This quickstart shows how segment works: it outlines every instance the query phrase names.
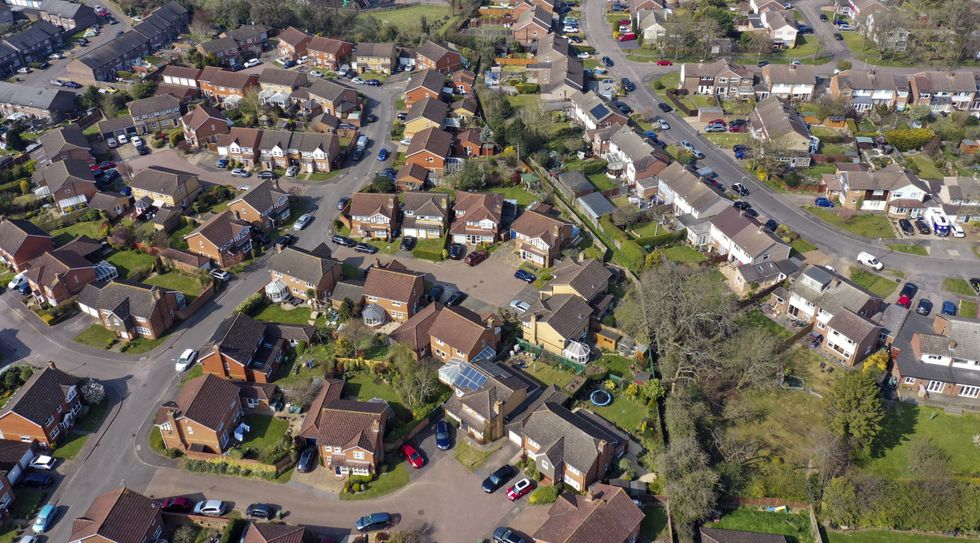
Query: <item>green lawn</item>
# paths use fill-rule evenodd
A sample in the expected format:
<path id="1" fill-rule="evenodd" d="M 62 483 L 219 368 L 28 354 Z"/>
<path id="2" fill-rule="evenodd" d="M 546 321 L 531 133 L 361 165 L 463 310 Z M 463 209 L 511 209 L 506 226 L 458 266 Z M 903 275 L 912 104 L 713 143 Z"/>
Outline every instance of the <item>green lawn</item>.
<path id="1" fill-rule="evenodd" d="M 356 279 L 361 277 L 363 273 L 361 269 L 354 265 L 346 263 L 342 264 L 342 274 L 345 279 Z"/>
<path id="2" fill-rule="evenodd" d="M 830 56 L 825 48 L 817 55 L 819 44 L 819 38 L 814 35 L 799 35 L 796 47 L 789 49 L 783 49 L 779 51 L 764 55 L 765 59 L 771 63 L 788 63 L 795 59 L 805 64 L 818 64 L 824 62 Z M 753 64 L 757 63 L 759 59 L 759 55 L 753 54 L 739 56 L 739 61 Z"/>
<path id="3" fill-rule="evenodd" d="M 893 244 L 886 244 L 886 246 L 892 250 L 922 256 L 928 256 L 928 252 L 925 247 L 914 244 L 908 244 L 897 243 Z"/>
<path id="4" fill-rule="evenodd" d="M 441 18 L 449 16 L 449 11 L 446 5 L 417 4 L 410 7 L 392 10 L 364 12 L 366 15 L 377 19 L 379 23 L 393 25 L 404 31 L 414 31 L 421 30 L 421 20 L 424 16 L 435 31 L 438 27 L 435 23 Z"/>
<path id="5" fill-rule="evenodd" d="M 878 66 L 907 66 L 911 65 L 909 59 L 904 55 L 899 56 L 894 58 L 884 59 L 874 45 L 869 39 L 866 45 L 865 40 L 860 32 L 849 31 L 847 32 L 841 32 L 845 43 L 857 59 Z"/>
<path id="6" fill-rule="evenodd" d="M 728 132 L 722 133 L 713 132 L 703 134 L 704 138 L 711 142 L 714 146 L 724 149 L 731 149 L 734 145 L 739 144 L 744 145 L 750 143 L 750 136 L 746 133 L 732 133 Z"/>
<path id="7" fill-rule="evenodd" d="M 633 361 L 625 357 L 615 354 L 608 353 L 602 355 L 598 362 L 599 363 L 607 367 L 611 373 L 624 378 L 630 379 L 633 375 L 631 368 Z"/>
<path id="8" fill-rule="evenodd" d="M 341 174 L 342 170 L 334 170 L 329 172 L 321 172 L 309 173 L 303 174 L 303 178 L 308 181 L 328 181 Z"/>
<path id="9" fill-rule="evenodd" d="M 976 543 L 980 540 L 961 537 L 948 537 L 936 535 L 930 535 L 891 531 L 872 531 L 842 532 L 827 530 L 826 533 L 830 543 Z"/>
<path id="10" fill-rule="evenodd" d="M 744 313 L 739 320 L 739 325 L 759 329 L 782 340 L 787 339 L 792 336 L 791 332 L 768 317 L 761 310 L 753 309 Z"/>
<path id="11" fill-rule="evenodd" d="M 128 342 L 124 347 L 124 352 L 132 354 L 142 354 L 151 351 L 159 346 L 167 336 L 163 336 L 154 340 L 143 338 L 137 338 Z"/>
<path id="12" fill-rule="evenodd" d="M 183 237 L 194 230 L 196 225 L 193 223 L 188 223 L 173 232 L 170 237 L 170 246 L 176 249 L 187 250 L 188 246 Z"/>
<path id="13" fill-rule="evenodd" d="M 942 180 L 945 174 L 938 168 L 933 160 L 929 156 L 919 153 L 921 154 L 906 155 L 906 159 L 909 163 L 913 163 L 919 168 L 918 176 L 923 179 Z"/>
<path id="14" fill-rule="evenodd" d="M 456 442 L 455 449 L 455 457 L 457 461 L 470 471 L 474 471 L 480 468 L 485 462 L 501 445 L 478 448 L 470 444 L 468 440 L 461 439 Z"/>
<path id="15" fill-rule="evenodd" d="M 520 94 L 518 95 L 509 95 L 506 97 L 511 106 L 518 109 L 523 108 L 540 101 L 539 95 L 535 94 Z"/>
<path id="16" fill-rule="evenodd" d="M 640 527 L 640 535 L 642 540 L 647 541 L 655 541 L 659 538 L 666 535 L 667 524 L 668 520 L 665 510 L 661 507 L 657 506 L 649 506 L 643 509 L 645 516 Z"/>
<path id="17" fill-rule="evenodd" d="M 980 455 L 974 445 L 972 436 L 980 433 L 980 415 L 974 414 L 955 415 L 946 413 L 940 409 L 916 406 L 899 402 L 890 404 L 887 412 L 881 441 L 884 445 L 884 452 L 880 457 L 874 458 L 867 463 L 867 469 L 889 477 L 900 478 L 909 476 L 910 453 L 916 443 L 930 443 L 950 457 L 950 469 L 964 477 L 980 477 Z"/>
<path id="18" fill-rule="evenodd" d="M 63 461 L 73 459 L 81 450 L 85 444 L 90 434 L 71 433 L 66 439 L 61 442 L 53 452 L 53 456 Z"/>
<path id="19" fill-rule="evenodd" d="M 971 296 L 975 295 L 974 290 L 966 280 L 961 278 L 951 277 L 943 280 L 943 287 L 946 291 L 963 296 Z"/>
<path id="20" fill-rule="evenodd" d="M 837 208 L 825 208 L 813 206 L 806 206 L 806 211 L 837 228 L 841 228 L 857 235 L 869 238 L 894 238 L 894 231 L 890 222 L 885 216 L 872 214 L 856 214 L 846 220 L 838 214 Z"/>
<path id="21" fill-rule="evenodd" d="M 89 407 L 87 414 L 77 423 L 75 428 L 79 431 L 91 433 L 97 431 L 108 412 L 109 408 L 109 402 L 104 400 L 101 404 Z"/>
<path id="22" fill-rule="evenodd" d="M 74 341 L 98 349 L 108 349 L 116 342 L 117 338 L 115 333 L 105 328 L 99 324 L 94 324 L 84 330 L 74 337 Z"/>
<path id="23" fill-rule="evenodd" d="M 541 361 L 537 361 L 529 364 L 525 371 L 546 386 L 553 384 L 562 389 L 576 377 L 574 373 L 545 363 Z"/>
<path id="24" fill-rule="evenodd" d="M 152 255 L 131 250 L 116 251 L 106 260 L 117 268 L 120 278 L 129 279 L 142 273 L 152 270 L 156 258 Z"/>
<path id="25" fill-rule="evenodd" d="M 389 385 L 371 373 L 363 372 L 354 375 L 347 381 L 344 392 L 345 398 L 367 401 L 377 397 L 386 401 L 394 412 L 393 420 L 389 423 L 388 437 L 400 435 L 406 429 L 406 425 L 413 424 L 414 417 L 395 390 Z"/>
<path id="26" fill-rule="evenodd" d="M 162 274 L 155 275 L 144 280 L 144 283 L 170 289 L 184 293 L 190 299 L 196 298 L 205 289 L 197 277 L 174 270 Z"/>
<path id="27" fill-rule="evenodd" d="M 978 311 L 978 306 L 977 302 L 970 301 L 966 300 L 960 300 L 959 313 L 963 317 L 976 318 Z"/>
<path id="28" fill-rule="evenodd" d="M 345 493 L 340 493 L 340 499 L 350 501 L 374 499 L 391 493 L 407 485 L 409 481 L 409 473 L 405 462 L 401 462 L 391 467 L 387 471 L 378 475 L 377 479 L 368 483 L 368 489 L 355 494 Z"/>
<path id="29" fill-rule="evenodd" d="M 666 248 L 661 251 L 665 258 L 671 261 L 681 263 L 696 263 L 701 262 L 707 259 L 705 255 L 686 245 L 676 245 L 671 247 Z"/>
<path id="30" fill-rule="evenodd" d="M 648 417 L 650 410 L 640 402 L 627 398 L 623 392 L 618 392 L 614 394 L 613 404 L 603 407 L 597 407 L 589 403 L 587 407 L 595 412 L 624 431 L 632 433 L 638 431 L 643 421 Z"/>
<path id="31" fill-rule="evenodd" d="M 149 436 L 149 444 L 152 450 L 158 454 L 164 455 L 166 451 L 160 430 L 158 426 L 154 426 L 151 430 Z"/>
<path id="32" fill-rule="evenodd" d="M 203 367 L 199 364 L 194 364 L 181 378 L 181 382 L 185 383 L 190 380 L 203 375 Z"/>
<path id="33" fill-rule="evenodd" d="M 668 89 L 677 89 L 680 82 L 680 75 L 679 71 L 672 71 L 654 80 L 653 84 L 651 86 L 655 88 L 657 82 L 661 83 L 665 90 Z"/>
<path id="34" fill-rule="evenodd" d="M 667 229 L 656 221 L 649 221 L 651 222 L 644 223 L 639 226 L 634 227 L 629 231 L 635 238 L 642 238 L 651 237 L 663 234 L 667 232 Z"/>
<path id="35" fill-rule="evenodd" d="M 10 509 L 10 513 L 13 518 L 20 519 L 30 519 L 41 505 L 47 491 L 40 489 L 21 487 L 17 489 L 16 498 Z"/>
<path id="36" fill-rule="evenodd" d="M 802 254 L 818 249 L 816 245 L 809 241 L 801 237 L 790 243 L 791 248 Z"/>
<path id="37" fill-rule="evenodd" d="M 268 303 L 261 310 L 251 316 L 258 321 L 306 325 L 309 321 L 311 312 L 310 308 L 306 306 L 298 307 L 288 311 L 282 308 L 281 304 Z"/>
<path id="38" fill-rule="evenodd" d="M 67 227 L 56 229 L 50 232 L 54 239 L 55 246 L 60 246 L 80 236 L 84 235 L 96 240 L 100 239 L 99 232 L 101 221 L 88 221 L 84 222 L 79 222 Z"/>
<path id="39" fill-rule="evenodd" d="M 744 508 L 739 508 L 723 516 L 719 522 L 705 525 L 714 528 L 748 531 L 784 535 L 792 543 L 809 543 L 813 540 L 810 534 L 809 517 L 803 513 L 790 513 L 768 512 Z"/>
<path id="40" fill-rule="evenodd" d="M 516 200 L 519 206 L 526 206 L 540 199 L 539 196 L 526 191 L 523 187 L 517 186 L 512 186 L 510 187 L 496 187 L 490 189 L 486 192 L 503 194 L 505 199 L 509 199 Z"/>
<path id="41" fill-rule="evenodd" d="M 898 286 L 897 282 L 886 278 L 866 270 L 852 266 L 849 269 L 849 276 L 852 281 L 858 285 L 871 293 L 884 298 L 891 294 Z"/>
<path id="42" fill-rule="evenodd" d="M 273 448 L 280 442 L 282 437 L 286 432 L 289 425 L 287 421 L 282 419 L 276 418 L 270 415 L 252 414 L 247 414 L 244 423 L 250 426 L 250 431 L 245 435 L 246 439 L 242 444 L 243 448 L 249 448 L 259 451 L 263 451 Z"/>

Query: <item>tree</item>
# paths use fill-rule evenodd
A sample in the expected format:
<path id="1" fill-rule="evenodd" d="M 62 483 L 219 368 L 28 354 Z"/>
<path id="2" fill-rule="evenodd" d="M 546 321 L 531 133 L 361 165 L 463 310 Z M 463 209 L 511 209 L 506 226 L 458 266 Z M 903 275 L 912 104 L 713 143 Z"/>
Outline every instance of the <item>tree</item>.
<path id="1" fill-rule="evenodd" d="M 131 91 L 133 98 L 138 99 L 148 98 L 153 95 L 157 85 L 151 81 L 142 81 L 132 87 Z"/>
<path id="2" fill-rule="evenodd" d="M 835 477 L 830 482 L 824 492 L 822 506 L 822 512 L 833 525 L 840 526 L 853 526 L 857 524 L 858 518 L 857 513 L 859 509 L 856 490 L 850 480 L 845 477 Z"/>
<path id="3" fill-rule="evenodd" d="M 890 359 L 888 351 L 885 349 L 880 349 L 880 350 L 869 356 L 864 360 L 861 372 L 870 373 L 874 376 L 880 375 L 884 371 L 886 370 Z"/>
<path id="4" fill-rule="evenodd" d="M 931 107 L 927 104 L 915 104 L 905 110 L 907 116 L 913 121 L 925 121 L 931 116 Z"/>
<path id="5" fill-rule="evenodd" d="M 89 379 L 81 388 L 82 397 L 86 404 L 91 405 L 99 405 L 104 402 L 106 398 L 106 394 L 104 386 L 95 380 Z"/>
<path id="6" fill-rule="evenodd" d="M 176 529 L 173 536 L 174 543 L 193 543 L 198 535 L 198 528 L 188 525 L 182 526 Z"/>
<path id="7" fill-rule="evenodd" d="M 708 455 L 702 450 L 693 435 L 672 440 L 667 450 L 660 458 L 661 472 L 665 480 L 665 490 L 670 502 L 671 515 L 678 525 L 688 525 L 705 517 L 717 502 L 719 475 L 710 468 Z"/>
<path id="8" fill-rule="evenodd" d="M 759 55 L 759 56 L 771 52 L 773 47 L 773 42 L 768 32 L 748 32 L 742 34 L 740 41 L 740 47 L 747 52 Z"/>
<path id="9" fill-rule="evenodd" d="M 859 447 L 869 452 L 881 430 L 884 417 L 884 410 L 878 387 L 872 375 L 856 372 L 845 372 L 835 382 L 826 401 L 826 414 L 828 425 L 832 432 Z"/>
<path id="10" fill-rule="evenodd" d="M 389 177 L 382 175 L 375 175 L 372 181 L 371 186 L 372 191 L 378 193 L 391 193 L 395 192 L 395 182 Z"/>
<path id="11" fill-rule="evenodd" d="M 319 392 L 323 384 L 323 380 L 319 378 L 310 378 L 308 381 L 302 382 L 284 387 L 284 393 L 286 397 L 291 404 L 302 406 L 304 410 L 308 409 Z"/>
<path id="12" fill-rule="evenodd" d="M 842 117 L 846 115 L 850 108 L 849 100 L 845 97 L 835 97 L 829 94 L 824 94 L 817 98 L 815 103 L 817 107 L 817 114 L 818 118 L 823 119 L 832 116 Z"/>
<path id="13" fill-rule="evenodd" d="M 101 104 L 101 95 L 97 86 L 91 85 L 90 84 L 79 97 L 80 103 L 85 109 L 98 108 Z"/>
<path id="14" fill-rule="evenodd" d="M 783 176 L 788 171 L 788 166 L 786 162 L 779 160 L 779 157 L 784 156 L 789 152 L 784 149 L 780 148 L 767 141 L 763 141 L 754 154 L 754 160 L 755 169 L 763 174 L 766 179 L 770 179 Z"/>
<path id="15" fill-rule="evenodd" d="M 19 181 L 19 188 L 22 194 L 26 195 L 30 193 L 30 189 L 31 183 L 29 179 L 24 178 Z"/>
<path id="16" fill-rule="evenodd" d="M 453 174 L 453 185 L 457 190 L 472 191 L 478 191 L 486 187 L 485 173 L 483 163 L 477 160 L 465 160 L 459 171 Z"/>
<path id="17" fill-rule="evenodd" d="M 25 150 L 27 144 L 22 135 L 24 128 L 18 124 L 12 127 L 6 134 L 6 143 L 9 148 L 19 151 Z"/>
<path id="18" fill-rule="evenodd" d="M 627 229 L 639 223 L 644 218 L 644 214 L 638 207 L 630 205 L 631 206 L 617 206 L 612 215 L 613 223 L 622 228 Z"/>

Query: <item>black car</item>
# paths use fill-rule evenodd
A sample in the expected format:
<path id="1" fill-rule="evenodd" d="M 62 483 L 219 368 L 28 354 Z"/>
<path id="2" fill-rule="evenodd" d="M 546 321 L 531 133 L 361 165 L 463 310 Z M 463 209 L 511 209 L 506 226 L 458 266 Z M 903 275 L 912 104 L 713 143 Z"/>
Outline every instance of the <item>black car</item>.
<path id="1" fill-rule="evenodd" d="M 145 145 L 140 145 L 137 149 L 139 155 L 144 156 L 149 154 L 150 152 L 149 148 Z"/>
<path id="2" fill-rule="evenodd" d="M 635 91 L 636 87 L 628 78 L 622 78 L 621 83 L 622 87 L 627 93 Z"/>
<path id="3" fill-rule="evenodd" d="M 338 245 L 349 247 L 354 247 L 358 243 L 350 238 L 340 235 L 333 235 L 332 238 L 332 242 Z"/>
<path id="4" fill-rule="evenodd" d="M 611 105 L 625 115 L 629 115 L 632 111 L 632 109 L 629 105 L 619 101 L 612 101 Z"/>
<path id="5" fill-rule="evenodd" d="M 275 243 L 276 247 L 280 248 L 284 248 L 295 243 L 297 238 L 290 234 L 286 234 L 281 237 L 277 239 Z"/>
<path id="6" fill-rule="evenodd" d="M 313 471 L 317 464 L 318 451 L 316 446 L 309 446 L 302 452 L 298 460 L 296 470 L 302 473 L 305 473 Z"/>
<path id="7" fill-rule="evenodd" d="M 353 161 L 360 161 L 363 157 L 363 150 L 359 149 L 355 149 L 352 153 L 351 157 Z"/>
<path id="8" fill-rule="evenodd" d="M 446 299 L 445 305 L 449 307 L 453 307 L 458 305 L 467 298 L 467 294 L 461 291 L 457 290 Z"/>
<path id="9" fill-rule="evenodd" d="M 276 516 L 276 510 L 274 506 L 270 504 L 258 503 L 248 505 L 246 512 L 247 516 L 251 518 L 270 520 Z"/>
<path id="10" fill-rule="evenodd" d="M 761 61 L 756 65 L 760 68 L 762 68 L 770 64 L 769 63 L 768 61 Z"/>
<path id="11" fill-rule="evenodd" d="M 579 44 L 583 42 L 583 40 L 581 37 L 572 35 L 568 38 L 574 43 Z"/>
<path id="12" fill-rule="evenodd" d="M 378 252 L 378 248 L 369 244 L 365 243 L 356 243 L 354 246 L 354 250 L 359 253 L 374 254 Z"/>
<path id="13" fill-rule="evenodd" d="M 373 114 L 368 114 L 366 117 L 366 121 L 369 123 L 373 123 L 378 121 L 378 119 L 377 115 Z"/>
<path id="14" fill-rule="evenodd" d="M 915 232 L 911 222 L 907 219 L 900 219 L 898 222 L 901 230 L 905 235 L 909 236 L 913 236 Z"/>
<path id="15" fill-rule="evenodd" d="M 444 291 L 444 287 L 438 284 L 434 284 L 430 290 L 428 295 L 430 299 L 434 302 L 440 300 Z"/>
<path id="16" fill-rule="evenodd" d="M 798 32 L 801 34 L 812 34 L 814 31 L 813 27 L 809 25 L 805 24 L 801 24 L 799 25 L 798 26 Z"/>
<path id="17" fill-rule="evenodd" d="M 929 299 L 923 298 L 919 300 L 919 301 L 916 307 L 915 312 L 921 315 L 928 316 L 931 312 L 933 308 L 933 303 Z"/>
<path id="18" fill-rule="evenodd" d="M 400 112 L 396 114 L 396 118 L 400 121 L 404 121 L 407 119 L 407 115 L 409 115 L 405 112 Z"/>
<path id="19" fill-rule="evenodd" d="M 774 232 L 778 229 L 779 225 L 779 224 L 776 220 L 770 219 L 765 223 L 764 227 L 772 232 Z"/>
<path id="20" fill-rule="evenodd" d="M 54 477 L 46 473 L 30 472 L 21 480 L 20 484 L 25 487 L 44 488 L 50 487 L 54 482 Z"/>
<path id="21" fill-rule="evenodd" d="M 759 214 L 759 212 L 754 209 L 753 210 L 751 207 L 743 211 L 743 214 L 752 218 L 757 218 Z"/>
<path id="22" fill-rule="evenodd" d="M 355 527 L 357 531 L 362 533 L 386 528 L 391 525 L 392 520 L 390 514 L 386 513 L 371 513 L 373 514 L 363 516 L 357 519 L 355 523 Z"/>
<path id="23" fill-rule="evenodd" d="M 749 195 L 749 191 L 743 184 L 739 183 L 732 184 L 732 190 L 741 196 L 744 197 Z"/>
<path id="24" fill-rule="evenodd" d="M 744 211 L 750 208 L 751 208 L 751 206 L 748 202 L 744 201 L 735 201 L 732 206 L 741 211 Z"/>
<path id="25" fill-rule="evenodd" d="M 605 67 L 610 67 L 614 66 L 614 62 L 611 58 L 607 56 L 602 56 L 601 60 Z"/>
<path id="26" fill-rule="evenodd" d="M 443 420 L 437 422 L 435 429 L 436 443 L 437 448 L 441 450 L 449 450 L 452 446 L 449 424 Z"/>
<path id="27" fill-rule="evenodd" d="M 843 39 L 843 38 L 842 34 L 838 33 L 834 33 L 833 36 L 836 41 L 842 41 Z"/>
<path id="28" fill-rule="evenodd" d="M 340 210 L 344 210 L 347 206 L 350 203 L 351 199 L 350 197 L 343 197 L 338 200 L 337 209 Z"/>
<path id="29" fill-rule="evenodd" d="M 466 249 L 462 244 L 454 243 L 450 245 L 448 253 L 449 258 L 456 260 L 460 260 L 464 257 L 466 253 Z"/>
<path id="30" fill-rule="evenodd" d="M 379 172 L 379 175 L 390 178 L 391 180 L 395 180 L 398 172 L 394 168 L 388 167 Z"/>
<path id="31" fill-rule="evenodd" d="M 828 16 L 825 14 L 821 13 L 819 16 L 819 18 L 820 20 L 825 22 L 828 21 Z"/>
<path id="32" fill-rule="evenodd" d="M 658 106 L 661 111 L 666 112 L 664 113 L 673 111 L 673 108 L 669 105 L 665 103 L 658 103 Z"/>
<path id="33" fill-rule="evenodd" d="M 971 286 L 978 296 L 980 296 L 980 278 L 970 278 L 969 282 Z"/>
<path id="34" fill-rule="evenodd" d="M 913 283 L 906 283 L 900 292 L 900 297 L 906 297 L 910 300 L 914 298 L 918 291 L 918 287 Z"/>
<path id="35" fill-rule="evenodd" d="M 929 225 L 925 221 L 920 218 L 915 220 L 915 226 L 919 233 L 923 235 L 927 235 L 931 233 L 931 229 Z"/>
<path id="36" fill-rule="evenodd" d="M 510 465 L 504 465 L 488 476 L 482 483 L 482 490 L 486 493 L 492 493 L 504 486 L 507 482 L 517 474 L 517 469 Z"/>
<path id="37" fill-rule="evenodd" d="M 526 543 L 526 540 L 519 534 L 510 528 L 504 527 L 497 527 L 493 533 L 493 539 L 494 543 Z"/>
<path id="38" fill-rule="evenodd" d="M 404 236 L 400 244 L 401 250 L 410 251 L 413 249 L 416 243 L 416 238 L 412 236 Z"/>

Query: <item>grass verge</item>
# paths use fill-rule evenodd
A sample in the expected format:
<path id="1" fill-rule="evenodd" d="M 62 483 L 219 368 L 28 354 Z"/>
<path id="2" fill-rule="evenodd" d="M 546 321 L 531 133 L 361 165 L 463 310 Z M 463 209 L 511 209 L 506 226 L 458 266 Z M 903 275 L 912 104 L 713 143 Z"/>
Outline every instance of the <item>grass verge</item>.
<path id="1" fill-rule="evenodd" d="M 880 297 L 884 298 L 891 294 L 898 286 L 897 282 L 878 275 L 866 270 L 854 267 L 850 267 L 849 272 L 850 279 L 866 290 Z"/>
<path id="2" fill-rule="evenodd" d="M 360 492 L 354 493 L 343 492 L 339 495 L 341 500 L 350 501 L 354 501 L 374 499 L 392 493 L 408 484 L 409 480 L 409 473 L 405 462 L 401 462 L 387 469 L 384 473 L 379 474 L 375 480 L 363 484 L 367 484 L 367 489 Z"/>
<path id="3" fill-rule="evenodd" d="M 457 461 L 470 471 L 474 471 L 481 467 L 486 461 L 500 446 L 499 444 L 486 449 L 478 448 L 470 444 L 468 440 L 459 440 L 456 445 L 455 456 Z"/>
<path id="4" fill-rule="evenodd" d="M 866 214 L 856 214 L 846 218 L 841 216 L 836 208 L 824 208 L 813 206 L 806 206 L 805 210 L 836 228 L 841 228 L 857 235 L 869 238 L 894 238 L 894 231 L 889 220 L 882 215 Z"/>
<path id="5" fill-rule="evenodd" d="M 115 333 L 106 329 L 99 324 L 94 324 L 84 330 L 74 337 L 74 341 L 93 348 L 107 350 L 116 342 L 117 338 Z"/>
<path id="6" fill-rule="evenodd" d="M 922 256 L 928 256 L 928 252 L 925 247 L 919 245 L 901 244 L 886 244 L 887 247 L 895 251 L 917 255 Z"/>

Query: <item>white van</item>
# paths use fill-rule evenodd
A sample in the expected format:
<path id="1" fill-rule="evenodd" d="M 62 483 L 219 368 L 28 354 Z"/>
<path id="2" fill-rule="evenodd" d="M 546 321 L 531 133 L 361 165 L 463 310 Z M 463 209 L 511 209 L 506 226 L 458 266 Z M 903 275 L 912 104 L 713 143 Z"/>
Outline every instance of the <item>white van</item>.
<path id="1" fill-rule="evenodd" d="M 369 143 L 369 139 L 366 135 L 362 135 L 357 138 L 356 144 L 356 149 L 361 151 L 365 150 Z"/>
<path id="2" fill-rule="evenodd" d="M 867 252 L 860 252 L 857 257 L 857 261 L 875 270 L 879 271 L 883 269 L 883 264 L 875 257 L 871 254 Z"/>

